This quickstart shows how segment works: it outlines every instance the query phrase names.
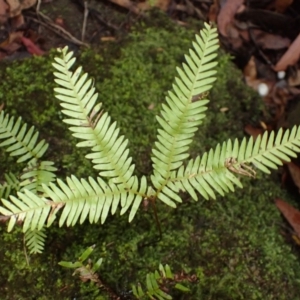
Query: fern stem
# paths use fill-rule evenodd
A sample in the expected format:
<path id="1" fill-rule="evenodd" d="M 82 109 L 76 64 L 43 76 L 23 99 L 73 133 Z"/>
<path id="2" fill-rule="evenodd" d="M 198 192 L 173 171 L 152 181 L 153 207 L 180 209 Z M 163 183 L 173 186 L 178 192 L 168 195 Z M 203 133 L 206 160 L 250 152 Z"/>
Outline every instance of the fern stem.
<path id="1" fill-rule="evenodd" d="M 162 237 L 162 232 L 160 223 L 158 217 L 156 205 L 156 197 L 152 197 L 149 199 L 153 210 L 156 223 L 160 236 L 160 240 Z"/>

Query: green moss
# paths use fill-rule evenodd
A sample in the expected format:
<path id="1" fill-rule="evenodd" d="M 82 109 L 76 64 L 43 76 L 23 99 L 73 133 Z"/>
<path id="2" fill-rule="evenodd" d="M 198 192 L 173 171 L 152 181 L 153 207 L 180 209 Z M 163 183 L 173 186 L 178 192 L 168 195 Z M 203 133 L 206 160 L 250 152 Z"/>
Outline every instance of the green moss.
<path id="1" fill-rule="evenodd" d="M 104 225 L 86 223 L 81 226 L 60 229 L 56 226 L 49 228 L 45 251 L 42 255 L 30 257 L 27 266 L 22 243 L 22 233 L 17 229 L 11 235 L 4 232 L 4 227 L 0 228 L 2 237 L 0 252 L 0 292 L 2 299 L 64 299 L 107 299 L 104 293 L 91 284 L 80 282 L 72 277 L 72 273 L 58 266 L 57 262 L 61 260 L 72 261 L 88 246 L 97 243 L 94 257 L 102 256 L 104 261 L 100 271 L 101 276 L 110 287 L 125 299 L 131 283 L 143 282 L 147 272 L 157 269 L 159 263 L 169 263 L 175 272 L 179 273 L 183 270 L 189 274 L 195 274 L 199 277 L 195 283 L 185 282 L 192 290 L 190 295 L 174 294 L 174 299 L 296 299 L 300 288 L 298 259 L 280 235 L 279 225 L 281 218 L 273 203 L 275 197 L 289 199 L 288 195 L 279 188 L 275 178 L 260 175 L 258 180 L 246 180 L 244 190 L 239 190 L 215 201 L 204 201 L 194 202 L 188 198 L 175 210 L 158 203 L 159 216 L 164 237 L 160 240 L 151 208 L 142 207 L 132 223 L 128 224 L 127 215 L 110 217 Z M 155 117 L 176 73 L 174 68 L 180 64 L 194 34 L 192 30 L 176 26 L 165 19 L 159 19 L 160 28 L 144 24 L 120 42 L 105 45 L 96 52 L 92 50 L 86 50 L 80 54 L 79 62 L 94 79 L 105 109 L 117 120 L 122 132 L 129 139 L 138 174 L 149 174 L 152 166 L 148 156 L 155 140 L 157 124 Z M 82 178 L 95 173 L 83 156 L 85 152 L 75 147 L 76 142 L 70 136 L 61 120 L 58 103 L 53 96 L 53 81 L 51 64 L 53 53 L 48 57 L 42 57 L 11 64 L 0 70 L 1 87 L 0 103 L 4 102 L 8 113 L 23 116 L 25 121 L 36 126 L 50 144 L 47 158 L 56 161 L 61 177 L 73 173 Z M 196 137 L 191 154 L 202 153 L 218 143 L 229 138 L 243 137 L 243 125 L 259 120 L 261 100 L 243 84 L 240 73 L 233 67 L 228 56 L 222 54 L 220 59 L 218 80 L 210 96 L 211 100 L 206 118 Z M 2 152 L 0 158 L 3 171 L 15 166 Z"/>

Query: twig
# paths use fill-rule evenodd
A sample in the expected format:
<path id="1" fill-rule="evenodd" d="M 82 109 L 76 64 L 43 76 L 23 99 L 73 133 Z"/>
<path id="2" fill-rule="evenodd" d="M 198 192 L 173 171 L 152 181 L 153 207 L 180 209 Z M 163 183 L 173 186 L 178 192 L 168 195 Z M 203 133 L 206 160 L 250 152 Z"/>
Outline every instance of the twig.
<path id="1" fill-rule="evenodd" d="M 38 15 L 40 11 L 41 1 L 42 0 L 38 0 L 37 2 L 36 9 L 36 14 Z"/>
<path id="2" fill-rule="evenodd" d="M 247 22 L 248 30 L 249 35 L 250 39 L 254 45 L 254 46 L 260 55 L 269 66 L 274 67 L 272 63 L 269 59 L 264 53 L 262 50 L 257 44 L 253 35 L 252 29 L 249 22 Z"/>
<path id="3" fill-rule="evenodd" d="M 89 7 L 89 16 L 93 18 L 93 17 L 97 19 L 99 22 L 105 26 L 114 30 L 119 31 L 121 26 L 119 26 L 115 25 L 101 17 L 101 13 L 96 9 L 92 7 Z M 78 6 L 79 9 L 84 11 L 84 4 L 79 0 L 72 0 L 72 4 L 73 3 Z"/>
<path id="4" fill-rule="evenodd" d="M 29 19 L 46 27 L 51 30 L 57 34 L 61 36 L 65 39 L 77 45 L 88 47 L 89 47 L 89 45 L 79 40 L 72 35 L 66 30 L 60 26 L 53 23 L 53 21 L 48 17 L 41 12 L 39 12 L 38 15 L 39 16 L 44 20 L 42 21 L 32 17 L 28 17 Z"/>
<path id="5" fill-rule="evenodd" d="M 89 12 L 88 5 L 88 1 L 86 0 L 84 2 L 84 15 L 82 29 L 81 41 L 84 42 L 86 29 L 87 19 Z"/>

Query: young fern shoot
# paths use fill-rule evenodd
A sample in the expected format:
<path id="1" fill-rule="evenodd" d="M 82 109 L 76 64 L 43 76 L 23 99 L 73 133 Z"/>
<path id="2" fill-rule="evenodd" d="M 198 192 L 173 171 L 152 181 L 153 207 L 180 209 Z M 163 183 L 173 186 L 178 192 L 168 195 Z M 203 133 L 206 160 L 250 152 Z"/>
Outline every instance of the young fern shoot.
<path id="1" fill-rule="evenodd" d="M 239 176 L 255 177 L 256 173 L 251 164 L 261 171 L 268 173 L 270 169 L 276 169 L 283 161 L 288 161 L 300 151 L 300 128 L 295 127 L 290 131 L 279 130 L 276 136 L 274 132 L 265 134 L 254 141 L 252 137 L 241 142 L 228 140 L 200 156 L 189 159 L 189 148 L 195 134 L 205 115 L 208 101 L 205 97 L 216 79 L 216 61 L 218 42 L 216 29 L 205 23 L 204 29 L 196 37 L 181 69 L 177 67 L 178 75 L 157 119 L 160 126 L 151 158 L 153 165 L 153 173 L 150 178 L 152 183 L 146 181 L 146 177 L 138 178 L 134 173 L 135 167 L 129 154 L 128 141 L 121 133 L 117 125 L 102 108 L 102 103 L 97 102 L 98 95 L 95 91 L 92 80 L 78 67 L 73 73 L 71 69 L 75 62 L 72 52 L 68 52 L 68 48 L 62 49 L 54 62 L 56 82 L 59 86 L 55 90 L 56 96 L 60 101 L 63 113 L 66 117 L 63 121 L 67 124 L 75 137 L 81 140 L 76 146 L 90 148 L 90 153 L 85 156 L 91 160 L 95 169 L 99 170 L 98 178 L 79 179 L 72 175 L 64 181 L 59 179 L 54 183 L 42 184 L 43 195 L 26 189 L 18 193 L 18 197 L 10 196 L 10 200 L 1 199 L 4 206 L 0 207 L 0 213 L 10 219 L 9 230 L 13 228 L 17 220 L 23 221 L 23 230 L 40 230 L 44 225 L 50 226 L 56 217 L 59 216 L 59 225 L 73 226 L 88 219 L 90 223 L 105 222 L 110 211 L 113 215 L 120 207 L 122 215 L 130 209 L 129 221 L 132 221 L 143 199 L 159 200 L 172 207 L 181 202 L 179 191 L 187 192 L 196 201 L 199 194 L 205 198 L 216 198 L 216 193 L 223 195 L 230 191 L 234 191 L 235 186 L 242 187 Z"/>

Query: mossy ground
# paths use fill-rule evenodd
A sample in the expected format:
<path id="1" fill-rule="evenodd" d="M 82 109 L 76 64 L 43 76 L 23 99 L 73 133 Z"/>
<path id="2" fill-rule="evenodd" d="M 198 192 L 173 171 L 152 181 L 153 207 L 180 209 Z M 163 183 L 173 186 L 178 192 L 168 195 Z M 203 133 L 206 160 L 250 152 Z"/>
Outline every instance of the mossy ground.
<path id="1" fill-rule="evenodd" d="M 81 226 L 60 229 L 54 226 L 49 229 L 44 254 L 29 257 L 30 266 L 26 263 L 20 230 L 16 230 L 11 234 L 5 233 L 5 227 L 1 225 L 0 272 L 0 299 L 107 299 L 106 295 L 90 283 L 81 283 L 71 276 L 71 272 L 56 265 L 59 260 L 73 261 L 86 247 L 96 244 L 95 257 L 103 256 L 104 260 L 100 273 L 105 282 L 124 299 L 130 299 L 130 283 L 144 282 L 146 273 L 157 269 L 159 263 L 168 263 L 175 273 L 197 274 L 197 282 L 184 282 L 192 291 L 188 294 L 170 292 L 177 299 L 298 299 L 300 286 L 300 267 L 299 260 L 280 234 L 281 218 L 273 203 L 275 197 L 290 198 L 287 194 L 277 186 L 276 174 L 270 177 L 259 175 L 259 180 L 244 180 L 244 189 L 212 201 L 194 202 L 188 198 L 175 210 L 158 203 L 158 214 L 164 237 L 160 239 L 151 209 L 141 208 L 133 222 L 128 224 L 126 216 L 110 216 L 104 225 L 86 223 Z M 179 27 L 165 19 L 160 19 L 158 27 L 139 24 L 139 31 L 134 31 L 120 42 L 105 45 L 97 52 L 88 49 L 81 53 L 78 63 L 95 79 L 95 84 L 105 108 L 118 123 L 122 133 L 128 137 L 132 155 L 136 162 L 138 174 L 149 174 L 151 170 L 150 151 L 155 139 L 157 124 L 155 117 L 176 73 L 175 67 L 181 63 L 194 35 L 193 30 Z M 61 177 L 72 174 L 83 177 L 95 174 L 90 163 L 84 159 L 84 151 L 77 149 L 75 140 L 71 137 L 61 119 L 58 102 L 53 95 L 53 80 L 51 64 L 53 53 L 48 57 L 41 57 L 12 64 L 0 70 L 1 85 L 0 94 L 0 103 L 5 103 L 6 111 L 17 116 L 22 116 L 25 121 L 37 127 L 43 137 L 51 144 L 46 157 L 55 161 Z M 222 55 L 220 59 L 218 80 L 210 96 L 211 100 L 206 118 L 196 137 L 192 150 L 192 155 L 203 152 L 229 138 L 243 138 L 243 124 L 259 121 L 260 101 L 241 81 L 241 75 L 232 65 L 228 56 Z M 12 168 L 16 172 L 16 165 L 2 151 L 1 158 L 2 173 Z"/>

